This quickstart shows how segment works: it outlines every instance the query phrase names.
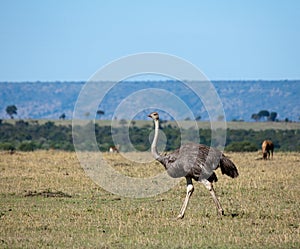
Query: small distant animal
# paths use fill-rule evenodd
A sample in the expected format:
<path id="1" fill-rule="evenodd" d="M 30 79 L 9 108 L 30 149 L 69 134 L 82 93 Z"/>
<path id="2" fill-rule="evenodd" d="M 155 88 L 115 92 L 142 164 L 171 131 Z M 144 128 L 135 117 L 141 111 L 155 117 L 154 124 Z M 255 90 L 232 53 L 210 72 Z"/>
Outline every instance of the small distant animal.
<path id="1" fill-rule="evenodd" d="M 111 146 L 109 149 L 109 152 L 112 153 L 119 153 L 119 149 L 115 146 Z"/>
<path id="2" fill-rule="evenodd" d="M 214 170 L 220 167 L 222 173 L 234 178 L 238 177 L 238 171 L 233 162 L 220 151 L 214 148 L 202 144 L 192 143 L 183 144 L 180 148 L 169 154 L 165 155 L 159 154 L 157 150 L 157 145 L 159 129 L 159 115 L 157 112 L 153 112 L 147 116 L 153 119 L 155 127 L 155 132 L 151 147 L 151 152 L 154 158 L 163 165 L 170 176 L 174 178 L 185 177 L 187 185 L 186 196 L 179 214 L 177 217 L 179 219 L 183 218 L 190 198 L 194 190 L 192 179 L 201 183 L 208 189 L 215 203 L 219 215 L 223 215 L 224 213 L 223 209 L 216 195 L 212 184 L 218 180 Z"/>
<path id="3" fill-rule="evenodd" d="M 15 148 L 11 148 L 10 150 L 9 148 L 9 154 L 12 155 L 16 152 Z"/>
<path id="4" fill-rule="evenodd" d="M 273 158 L 274 145 L 273 142 L 271 140 L 264 140 L 262 144 L 262 149 L 263 159 L 265 160 L 270 159 L 270 153 L 271 155 L 272 160 Z"/>

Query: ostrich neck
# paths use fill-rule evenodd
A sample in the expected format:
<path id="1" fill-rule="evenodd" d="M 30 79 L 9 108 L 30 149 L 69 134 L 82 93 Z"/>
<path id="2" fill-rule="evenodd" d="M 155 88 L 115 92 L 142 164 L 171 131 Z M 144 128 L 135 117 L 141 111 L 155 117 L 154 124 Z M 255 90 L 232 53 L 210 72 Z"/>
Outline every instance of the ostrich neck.
<path id="1" fill-rule="evenodd" d="M 161 156 L 158 154 L 157 147 L 158 136 L 159 128 L 159 122 L 158 120 L 154 120 L 155 128 L 154 136 L 153 141 L 151 147 L 151 152 L 154 158 L 157 159 Z"/>

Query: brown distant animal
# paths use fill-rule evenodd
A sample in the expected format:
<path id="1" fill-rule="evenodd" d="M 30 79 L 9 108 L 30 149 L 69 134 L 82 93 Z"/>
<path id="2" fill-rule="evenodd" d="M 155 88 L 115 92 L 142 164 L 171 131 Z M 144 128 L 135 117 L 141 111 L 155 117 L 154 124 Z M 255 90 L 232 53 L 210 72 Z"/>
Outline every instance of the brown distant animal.
<path id="1" fill-rule="evenodd" d="M 109 152 L 112 153 L 119 153 L 119 149 L 117 147 L 119 146 L 112 146 L 109 148 Z"/>
<path id="2" fill-rule="evenodd" d="M 270 159 L 270 151 L 271 153 L 271 158 L 273 159 L 274 144 L 273 143 L 271 140 L 267 140 L 263 141 L 262 145 L 262 149 L 263 159 L 265 160 Z"/>

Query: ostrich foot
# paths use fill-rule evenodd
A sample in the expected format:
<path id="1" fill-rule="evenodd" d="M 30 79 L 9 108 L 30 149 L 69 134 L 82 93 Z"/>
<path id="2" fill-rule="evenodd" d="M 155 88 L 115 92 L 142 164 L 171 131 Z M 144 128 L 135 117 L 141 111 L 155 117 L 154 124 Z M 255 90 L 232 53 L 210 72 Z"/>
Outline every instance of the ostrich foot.
<path id="1" fill-rule="evenodd" d="M 183 219 L 184 218 L 184 214 L 180 214 L 175 218 L 178 219 Z"/>
<path id="2" fill-rule="evenodd" d="M 222 209 L 218 209 L 217 212 L 218 216 L 220 217 L 224 216 L 224 210 Z"/>

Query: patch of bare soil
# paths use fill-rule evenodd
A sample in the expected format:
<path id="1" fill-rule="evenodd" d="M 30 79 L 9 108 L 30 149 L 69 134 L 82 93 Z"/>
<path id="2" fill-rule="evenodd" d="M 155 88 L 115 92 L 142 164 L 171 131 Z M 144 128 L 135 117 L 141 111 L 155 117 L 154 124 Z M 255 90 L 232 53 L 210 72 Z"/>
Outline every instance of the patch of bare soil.
<path id="1" fill-rule="evenodd" d="M 24 197 L 30 197 L 41 196 L 47 198 L 51 197 L 66 198 L 71 198 L 72 196 L 68 194 L 61 191 L 53 191 L 49 190 L 46 190 L 42 191 L 38 191 L 40 192 L 34 191 L 29 191 L 24 194 Z"/>

